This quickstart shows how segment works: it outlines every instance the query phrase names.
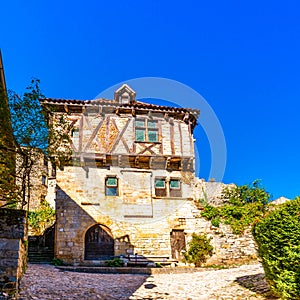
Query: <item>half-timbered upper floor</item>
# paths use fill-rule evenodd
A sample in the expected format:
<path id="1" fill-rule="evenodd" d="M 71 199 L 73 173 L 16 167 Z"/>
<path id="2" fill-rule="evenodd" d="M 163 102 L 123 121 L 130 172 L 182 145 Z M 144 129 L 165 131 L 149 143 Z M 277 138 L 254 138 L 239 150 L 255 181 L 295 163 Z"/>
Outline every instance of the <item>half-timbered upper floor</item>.
<path id="1" fill-rule="evenodd" d="M 65 114 L 70 125 L 71 145 L 73 152 L 73 162 L 87 165 L 94 164 L 98 167 L 113 166 L 149 169 L 193 170 L 194 162 L 194 147 L 193 130 L 197 123 L 199 110 L 149 104 L 135 100 L 136 93 L 126 84 L 115 91 L 114 100 L 98 99 L 85 101 L 79 100 L 47 99 L 40 99 L 43 107 L 51 107 L 55 114 Z"/>

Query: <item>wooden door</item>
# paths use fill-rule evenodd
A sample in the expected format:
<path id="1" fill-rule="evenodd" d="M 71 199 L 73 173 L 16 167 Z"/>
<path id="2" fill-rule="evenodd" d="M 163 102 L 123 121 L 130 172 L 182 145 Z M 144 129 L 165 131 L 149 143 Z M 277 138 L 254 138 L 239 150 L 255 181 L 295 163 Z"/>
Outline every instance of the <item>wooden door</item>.
<path id="1" fill-rule="evenodd" d="M 172 258 L 174 259 L 181 260 L 184 258 L 182 250 L 186 250 L 185 235 L 183 230 L 172 230 L 172 231 L 170 234 L 171 246 Z"/>
<path id="2" fill-rule="evenodd" d="M 114 241 L 108 228 L 102 225 L 97 224 L 92 227 L 86 232 L 85 239 L 85 260 L 95 260 L 108 259 L 114 256 Z"/>

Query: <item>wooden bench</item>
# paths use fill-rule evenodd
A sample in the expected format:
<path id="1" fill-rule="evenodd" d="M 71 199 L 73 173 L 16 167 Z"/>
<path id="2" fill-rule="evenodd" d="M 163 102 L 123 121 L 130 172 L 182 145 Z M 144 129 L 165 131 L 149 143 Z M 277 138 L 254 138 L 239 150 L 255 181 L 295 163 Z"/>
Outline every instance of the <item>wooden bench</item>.
<path id="1" fill-rule="evenodd" d="M 127 265 L 130 266 L 146 266 L 150 263 L 158 264 L 166 266 L 166 265 L 170 265 L 173 263 L 179 262 L 177 260 L 171 259 L 166 255 L 159 256 L 151 255 L 128 255 L 127 259 L 128 259 Z"/>

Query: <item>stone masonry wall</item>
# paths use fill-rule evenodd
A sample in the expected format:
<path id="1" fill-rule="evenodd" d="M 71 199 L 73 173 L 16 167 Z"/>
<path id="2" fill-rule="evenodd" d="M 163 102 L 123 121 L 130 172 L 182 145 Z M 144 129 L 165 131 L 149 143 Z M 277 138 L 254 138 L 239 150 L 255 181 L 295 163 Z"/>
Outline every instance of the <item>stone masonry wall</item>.
<path id="1" fill-rule="evenodd" d="M 27 258 L 27 252 L 26 211 L 20 210 L 4 209 L 0 209 L 0 291 L 12 295 L 17 294 L 20 280 L 26 268 Z"/>
<path id="2" fill-rule="evenodd" d="M 250 229 L 246 230 L 242 235 L 233 234 L 231 229 L 229 225 L 221 224 L 220 223 L 220 227 L 216 227 L 212 226 L 211 222 L 206 220 L 203 218 L 197 218 L 191 221 L 191 226 L 185 230 L 187 237 L 187 244 L 190 240 L 193 232 L 200 234 L 206 233 L 209 238 L 211 238 L 211 243 L 214 248 L 213 255 L 211 258 L 209 258 L 206 264 L 209 265 L 213 264 L 220 265 L 227 265 L 248 262 L 257 259 L 257 253 L 255 243 L 251 233 Z"/>
<path id="3" fill-rule="evenodd" d="M 102 224 L 110 229 L 115 243 L 114 254 L 117 255 L 135 253 L 142 255 L 149 255 L 166 256 L 171 257 L 171 251 L 170 234 L 172 230 L 182 230 L 185 234 L 187 245 L 190 240 L 193 232 L 200 233 L 205 233 L 211 238 L 211 242 L 214 248 L 214 255 L 208 260 L 207 264 L 230 264 L 244 262 L 257 258 L 255 244 L 250 231 L 246 231 L 244 235 L 237 235 L 233 234 L 229 226 L 222 224 L 218 227 L 211 226 L 211 222 L 200 217 L 201 210 L 194 199 L 153 199 L 153 214 L 152 218 L 135 218 L 128 220 L 117 217 L 117 214 L 106 214 L 107 208 L 104 204 L 108 199 L 97 202 L 95 198 L 91 201 L 89 205 L 83 204 L 58 187 L 56 201 L 57 211 L 56 253 L 55 256 L 70 264 L 97 264 L 97 261 L 84 261 L 84 240 L 85 234 L 90 227 L 96 224 Z M 114 209 L 121 209 L 122 202 L 114 198 Z M 70 187 L 72 182 L 65 182 Z"/>

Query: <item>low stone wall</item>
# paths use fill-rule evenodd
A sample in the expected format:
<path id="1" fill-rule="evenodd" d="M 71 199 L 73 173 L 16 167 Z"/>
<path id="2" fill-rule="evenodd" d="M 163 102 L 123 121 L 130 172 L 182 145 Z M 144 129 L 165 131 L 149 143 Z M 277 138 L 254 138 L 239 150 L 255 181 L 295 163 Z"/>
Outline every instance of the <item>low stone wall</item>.
<path id="1" fill-rule="evenodd" d="M 9 209 L 0 209 L 0 292 L 10 295 L 14 295 L 17 294 L 20 280 L 26 268 L 27 258 L 27 254 L 26 211 Z"/>

